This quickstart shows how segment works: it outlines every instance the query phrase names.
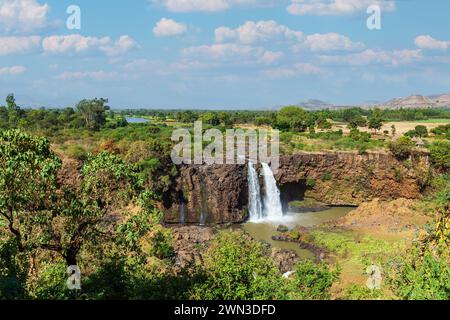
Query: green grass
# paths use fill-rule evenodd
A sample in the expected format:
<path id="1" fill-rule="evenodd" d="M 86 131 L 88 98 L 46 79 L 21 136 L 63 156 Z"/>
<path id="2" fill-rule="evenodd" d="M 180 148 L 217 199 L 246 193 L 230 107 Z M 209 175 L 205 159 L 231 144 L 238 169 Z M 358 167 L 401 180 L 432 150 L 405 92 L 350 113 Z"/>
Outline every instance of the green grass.
<path id="1" fill-rule="evenodd" d="M 335 232 L 337 231 L 330 232 L 322 230 L 316 230 L 311 233 L 316 244 L 326 248 L 331 252 L 335 254 L 340 258 L 344 258 L 345 260 L 367 266 L 373 264 L 378 264 L 383 262 L 389 254 L 394 254 L 404 244 L 401 242 L 392 242 L 375 238 L 365 235 L 363 236 L 353 232 L 347 231 Z"/>

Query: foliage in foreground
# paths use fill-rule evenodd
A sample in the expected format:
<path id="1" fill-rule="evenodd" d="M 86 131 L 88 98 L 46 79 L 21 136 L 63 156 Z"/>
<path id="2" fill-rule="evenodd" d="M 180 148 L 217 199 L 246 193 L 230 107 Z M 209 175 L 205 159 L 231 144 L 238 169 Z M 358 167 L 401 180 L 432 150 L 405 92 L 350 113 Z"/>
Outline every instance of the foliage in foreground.
<path id="1" fill-rule="evenodd" d="M 235 300 L 286 299 L 304 300 L 325 299 L 330 299 L 329 291 L 333 283 L 337 278 L 338 271 L 331 271 L 327 264 L 315 264 L 308 260 L 298 263 L 292 276 L 288 279 L 283 278 L 273 263 L 267 256 L 266 249 L 262 243 L 252 240 L 248 237 L 237 232 L 222 232 L 213 242 L 205 256 L 204 281 L 193 289 L 193 297 L 197 299 L 218 300 L 216 299 Z"/>
<path id="2" fill-rule="evenodd" d="M 414 248 L 404 256 L 396 259 L 390 262 L 389 284 L 397 296 L 402 299 L 413 300 L 450 300 L 450 264 L 449 266 L 450 257 L 448 247 L 441 247 L 435 248 L 428 247 L 423 251 L 416 247 Z"/>

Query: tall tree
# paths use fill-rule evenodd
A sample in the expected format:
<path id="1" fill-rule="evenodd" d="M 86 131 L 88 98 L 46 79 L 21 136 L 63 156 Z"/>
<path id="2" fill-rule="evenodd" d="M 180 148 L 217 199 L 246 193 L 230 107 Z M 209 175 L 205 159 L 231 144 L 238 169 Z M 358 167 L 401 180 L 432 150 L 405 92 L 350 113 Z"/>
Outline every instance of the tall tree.
<path id="1" fill-rule="evenodd" d="M 77 104 L 76 108 L 79 113 L 83 119 L 86 127 L 92 130 L 97 130 L 101 127 L 106 123 L 106 111 L 110 110 L 109 106 L 106 105 L 108 99 L 99 98 L 94 98 L 96 99 L 88 100 L 84 99 Z"/>

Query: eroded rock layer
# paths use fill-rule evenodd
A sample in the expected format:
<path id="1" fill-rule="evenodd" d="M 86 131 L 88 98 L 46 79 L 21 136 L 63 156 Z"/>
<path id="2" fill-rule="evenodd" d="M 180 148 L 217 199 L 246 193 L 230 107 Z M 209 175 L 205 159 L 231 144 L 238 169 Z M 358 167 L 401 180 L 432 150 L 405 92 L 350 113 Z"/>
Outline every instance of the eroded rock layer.
<path id="1" fill-rule="evenodd" d="M 281 156 L 280 167 L 275 177 L 280 188 L 283 204 L 306 197 L 313 198 L 329 205 L 358 205 L 376 198 L 383 199 L 419 199 L 423 187 L 426 183 L 429 170 L 427 154 L 416 154 L 408 160 L 399 161 L 387 153 L 367 153 L 362 155 L 344 152 L 327 152 L 325 153 L 300 153 L 288 156 Z M 236 223 L 244 221 L 248 214 L 248 189 L 246 165 L 190 165 L 179 166 L 179 176 L 164 199 L 165 221 L 169 223 Z M 264 188 L 261 180 L 262 193 Z"/>

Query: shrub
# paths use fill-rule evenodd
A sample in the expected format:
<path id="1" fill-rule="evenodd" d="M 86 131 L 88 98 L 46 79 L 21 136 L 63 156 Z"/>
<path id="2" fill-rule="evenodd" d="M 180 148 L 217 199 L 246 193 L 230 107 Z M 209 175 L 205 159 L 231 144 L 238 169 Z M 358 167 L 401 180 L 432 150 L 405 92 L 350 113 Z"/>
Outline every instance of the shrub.
<path id="1" fill-rule="evenodd" d="M 450 271 L 448 248 L 446 253 L 438 254 L 429 250 L 422 253 L 416 247 L 405 256 L 398 259 L 400 260 L 392 262 L 388 279 L 389 284 L 396 295 L 403 299 L 424 300 L 450 300 Z"/>
<path id="2" fill-rule="evenodd" d="M 442 142 L 437 142 L 431 145 L 429 149 L 430 151 L 431 160 L 434 165 L 435 166 L 443 170 L 447 170 L 450 169 L 450 142 L 444 141 L 440 141 Z"/>
<path id="3" fill-rule="evenodd" d="M 314 188 L 316 185 L 316 180 L 314 179 L 307 179 L 306 184 L 308 188 Z"/>
<path id="4" fill-rule="evenodd" d="M 211 300 L 238 300 L 261 299 L 273 299 L 277 297 L 277 293 L 282 286 L 282 279 L 273 263 L 264 254 L 263 248 L 262 244 L 250 239 L 239 232 L 234 232 L 222 231 L 213 241 L 204 258 L 205 262 L 205 281 L 195 286 L 192 294 L 193 298 Z"/>
<path id="5" fill-rule="evenodd" d="M 339 273 L 340 273 L 338 269 L 331 271 L 326 263 L 316 264 L 309 260 L 303 260 L 296 265 L 294 274 L 288 285 L 289 291 L 287 296 L 291 299 L 300 300 L 319 300 L 330 299 L 330 295 L 329 290 L 335 280 L 337 280 Z"/>
<path id="6" fill-rule="evenodd" d="M 73 159 L 80 160 L 82 161 L 87 159 L 88 153 L 81 145 L 76 144 L 74 145 L 69 145 L 65 151 L 64 153 L 69 157 Z"/>
<path id="7" fill-rule="evenodd" d="M 405 159 L 409 157 L 414 147 L 415 146 L 413 141 L 409 137 L 405 136 L 401 137 L 395 141 L 393 141 L 389 144 L 389 148 L 392 153 L 396 158 L 401 159 Z"/>

